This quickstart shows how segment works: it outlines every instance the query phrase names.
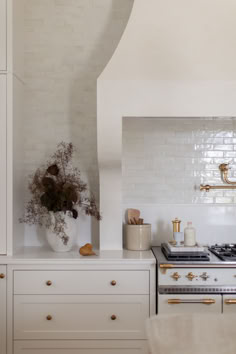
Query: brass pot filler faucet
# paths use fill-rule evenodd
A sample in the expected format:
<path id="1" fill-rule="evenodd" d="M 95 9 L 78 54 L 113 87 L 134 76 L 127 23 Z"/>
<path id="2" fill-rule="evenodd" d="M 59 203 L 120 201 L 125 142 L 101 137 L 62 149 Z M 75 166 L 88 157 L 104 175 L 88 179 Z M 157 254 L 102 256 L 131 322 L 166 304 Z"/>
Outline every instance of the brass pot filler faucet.
<path id="1" fill-rule="evenodd" d="M 219 165 L 219 169 L 220 169 L 223 182 L 229 184 L 227 185 L 219 185 L 221 186 L 213 185 L 215 186 L 207 185 L 200 185 L 200 190 L 203 191 L 205 191 L 204 190 L 208 192 L 212 189 L 236 189 L 236 181 L 234 182 L 229 180 L 228 177 L 229 164 L 223 163 Z"/>

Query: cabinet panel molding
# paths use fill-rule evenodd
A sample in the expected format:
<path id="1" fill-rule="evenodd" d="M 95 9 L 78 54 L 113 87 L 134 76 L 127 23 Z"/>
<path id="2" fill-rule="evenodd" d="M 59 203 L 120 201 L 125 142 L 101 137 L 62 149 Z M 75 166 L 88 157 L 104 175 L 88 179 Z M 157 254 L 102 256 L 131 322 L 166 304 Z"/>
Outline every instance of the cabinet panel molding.
<path id="1" fill-rule="evenodd" d="M 6 8 L 7 4 L 7 0 L 0 0 L 0 71 L 5 71 L 7 68 L 7 12 Z"/>
<path id="2" fill-rule="evenodd" d="M 0 354 L 5 354 L 6 352 L 6 327 L 7 323 L 6 318 L 6 292 L 6 266 L 4 266 L 0 265 L 0 313 Z"/>
<path id="3" fill-rule="evenodd" d="M 14 295 L 14 339 L 27 339 L 31 340 L 44 339 L 66 339 L 146 339 L 145 330 L 145 321 L 149 316 L 149 295 L 44 295 Z"/>
<path id="4" fill-rule="evenodd" d="M 66 354 L 64 353 L 73 354 L 148 354 L 147 342 L 142 340 L 134 341 L 130 340 L 118 341 L 114 340 L 98 341 L 97 340 L 89 341 L 84 340 L 82 341 L 60 341 L 60 346 L 58 345 L 58 341 L 14 341 L 14 354 Z"/>
<path id="5" fill-rule="evenodd" d="M 14 294 L 32 294 L 36 295 L 43 294 L 47 295 L 58 294 L 109 294 L 113 295 L 124 294 L 149 294 L 149 271 L 135 271 L 109 270 L 101 271 L 97 270 L 89 271 L 49 271 L 14 271 Z M 49 281 L 51 285 L 47 285 Z"/>
<path id="6" fill-rule="evenodd" d="M 0 197 L 0 254 L 6 254 L 7 249 L 6 222 L 7 215 L 6 212 L 7 207 L 6 204 L 6 192 L 7 188 L 6 167 L 6 156 L 7 152 L 6 145 L 7 147 L 6 132 L 6 124 L 7 114 L 6 110 L 7 104 L 7 94 L 6 96 L 7 79 L 6 75 L 0 73 Z"/>

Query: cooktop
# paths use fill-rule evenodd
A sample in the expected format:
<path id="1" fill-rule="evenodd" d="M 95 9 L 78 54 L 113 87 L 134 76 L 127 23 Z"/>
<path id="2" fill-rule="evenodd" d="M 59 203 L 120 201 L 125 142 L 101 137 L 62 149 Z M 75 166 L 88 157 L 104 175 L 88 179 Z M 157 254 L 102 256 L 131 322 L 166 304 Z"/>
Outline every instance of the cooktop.
<path id="1" fill-rule="evenodd" d="M 210 246 L 209 249 L 212 253 L 216 255 L 217 257 L 223 261 L 236 261 L 236 244 L 220 244 L 222 245 L 215 244 L 217 245 Z"/>

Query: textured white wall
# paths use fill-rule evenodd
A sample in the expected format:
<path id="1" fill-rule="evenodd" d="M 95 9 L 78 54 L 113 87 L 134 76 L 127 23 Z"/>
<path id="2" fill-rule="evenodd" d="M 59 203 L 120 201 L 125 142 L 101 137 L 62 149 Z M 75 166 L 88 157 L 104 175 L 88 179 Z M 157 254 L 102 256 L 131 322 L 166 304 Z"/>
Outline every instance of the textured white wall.
<path id="1" fill-rule="evenodd" d="M 126 25 L 134 0 L 25 0 L 25 79 L 26 83 L 25 138 L 25 175 L 32 173 L 54 150 L 59 141 L 72 141 L 77 149 L 75 162 L 88 182 L 90 188 L 98 199 L 98 183 L 96 116 L 96 80 L 114 51 Z M 97 241 L 98 226 L 87 217 L 82 217 L 79 221 L 79 237 L 78 242 L 81 244 L 92 240 L 96 245 Z M 36 245 L 44 243 L 44 235 L 38 232 L 36 237 L 35 229 L 26 227 L 26 245 Z"/>

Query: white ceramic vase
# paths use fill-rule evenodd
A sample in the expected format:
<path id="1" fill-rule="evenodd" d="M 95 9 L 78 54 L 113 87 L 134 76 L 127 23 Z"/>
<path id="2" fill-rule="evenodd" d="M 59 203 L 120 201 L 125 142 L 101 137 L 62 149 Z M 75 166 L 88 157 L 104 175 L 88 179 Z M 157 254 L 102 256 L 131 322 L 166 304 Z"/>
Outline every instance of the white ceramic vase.
<path id="1" fill-rule="evenodd" d="M 52 226 L 48 229 L 46 229 L 46 237 L 49 244 L 53 251 L 58 252 L 67 252 L 71 250 L 75 243 L 76 236 L 77 232 L 76 224 L 76 220 L 71 216 L 70 212 L 66 212 L 66 215 L 62 212 L 55 213 L 51 212 L 50 214 Z M 58 215 L 58 213 L 61 213 L 61 216 L 64 217 L 65 221 L 65 232 L 69 239 L 68 240 L 67 244 L 64 244 L 62 239 L 59 235 L 54 232 L 55 220 L 55 219 Z"/>

